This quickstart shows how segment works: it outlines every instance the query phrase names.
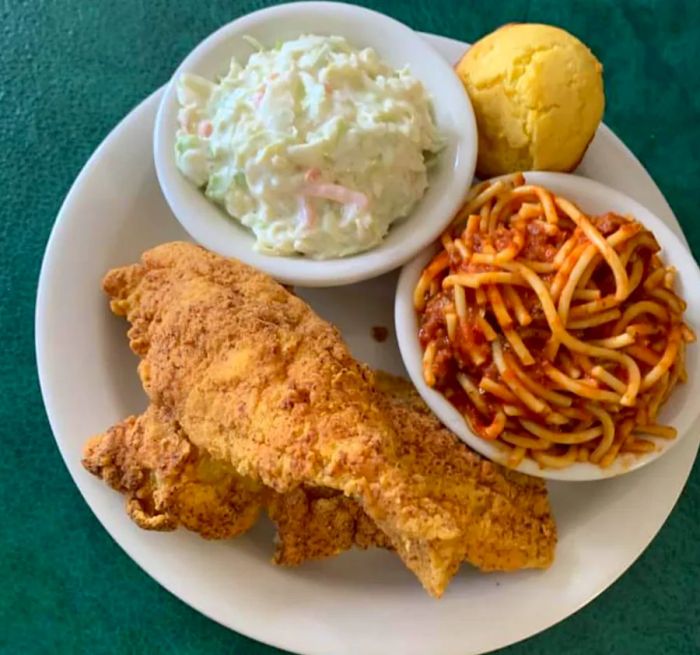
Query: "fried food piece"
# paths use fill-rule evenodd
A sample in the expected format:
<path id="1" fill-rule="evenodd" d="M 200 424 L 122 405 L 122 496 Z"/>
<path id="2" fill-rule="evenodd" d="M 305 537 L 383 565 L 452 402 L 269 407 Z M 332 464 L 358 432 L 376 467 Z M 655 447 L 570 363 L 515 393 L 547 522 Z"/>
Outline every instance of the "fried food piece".
<path id="1" fill-rule="evenodd" d="M 409 393 L 396 421 L 391 421 L 386 395 L 375 391 L 371 373 L 354 361 L 336 329 L 315 315 L 310 308 L 267 276 L 234 260 L 227 260 L 186 243 L 170 243 L 144 253 L 143 263 L 110 271 L 103 282 L 114 312 L 126 316 L 132 325 L 129 333 L 131 348 L 143 358 L 138 371 L 151 402 L 168 409 L 194 445 L 215 459 L 227 461 L 237 473 L 285 494 L 300 487 L 327 488 L 355 499 L 430 593 L 438 597 L 465 558 L 488 571 L 548 566 L 552 560 L 556 536 L 543 482 L 503 471 L 500 467 L 482 460 L 442 428 L 429 439 L 413 422 L 417 414 Z"/>
<path id="2" fill-rule="evenodd" d="M 284 494 L 272 494 L 268 506 L 268 512 L 277 528 L 276 550 L 273 561 L 279 565 L 296 566 L 308 560 L 315 560 L 337 555 L 355 546 L 365 549 L 372 547 L 393 548 L 388 538 L 365 513 L 357 502 L 333 490 L 299 488 Z"/>
<path id="3" fill-rule="evenodd" d="M 546 487 L 543 480 L 512 471 L 484 459 L 465 445 L 439 421 L 409 381 L 378 371 L 375 375 L 375 387 L 380 392 L 384 410 L 389 415 L 403 445 L 399 455 L 407 473 L 422 490 L 426 498 L 435 498 L 443 510 L 452 513 L 460 535 L 452 540 L 434 540 L 433 547 L 436 552 L 446 552 L 443 565 L 447 571 L 459 556 L 457 563 L 467 561 L 484 571 L 511 571 L 523 568 L 544 568 L 552 564 L 556 542 L 556 529 L 551 513 Z"/>
<path id="4" fill-rule="evenodd" d="M 151 405 L 140 417 L 129 417 L 106 432 L 89 440 L 85 447 L 82 463 L 87 470 L 101 478 L 116 490 L 127 496 L 127 513 L 141 528 L 162 531 L 173 530 L 181 525 L 208 539 L 224 539 L 236 536 L 246 531 L 256 522 L 263 504 L 264 490 L 263 485 L 241 477 L 227 463 L 215 460 L 191 444 L 177 424 L 164 410 Z"/>
<path id="5" fill-rule="evenodd" d="M 254 525 L 262 509 L 266 508 L 278 531 L 274 562 L 295 567 L 305 561 L 333 556 L 356 545 L 362 548 L 377 546 L 390 548 L 388 540 L 354 501 L 328 489 L 296 489 L 283 495 L 239 475 L 227 462 L 216 460 L 192 445 L 174 420 L 163 410 L 152 405 L 140 417 L 131 416 L 107 431 L 90 439 L 85 446 L 82 464 L 89 471 L 126 496 L 127 513 L 138 526 L 146 530 L 169 531 L 181 526 L 210 539 L 228 539 L 244 533 Z"/>
<path id="6" fill-rule="evenodd" d="M 406 380 L 379 371 L 374 374 L 375 387 L 383 394 L 384 410 L 406 446 L 406 461 L 429 454 L 433 466 L 432 479 L 458 482 L 459 475 L 479 480 L 478 492 L 470 499 L 473 505 L 481 505 L 483 512 L 480 517 L 473 507 L 471 513 L 475 520 L 472 530 L 473 537 L 464 544 L 464 559 L 485 571 L 507 571 L 525 567 L 528 562 L 540 562 L 543 567 L 552 558 L 556 535 L 553 522 L 539 523 L 550 512 L 546 491 L 542 482 L 503 468 L 484 460 L 460 443 L 452 433 L 443 426 L 421 398 L 411 383 Z M 278 546 L 274 562 L 287 565 L 297 565 L 308 559 L 317 559 L 337 554 L 353 546 L 391 548 L 391 543 L 353 500 L 336 494 L 330 497 L 321 490 L 299 490 L 282 495 L 276 495 L 268 510 L 278 529 Z M 532 512 L 533 519 L 528 532 L 522 517 Z"/>
<path id="7" fill-rule="evenodd" d="M 83 464 L 90 471 L 127 496 L 127 512 L 141 528 L 155 530 L 172 530 L 181 525 L 208 538 L 231 538 L 248 530 L 256 520 L 261 508 L 265 506 L 278 531 L 274 563 L 290 566 L 336 555 L 354 546 L 366 549 L 373 546 L 391 549 L 391 543 L 355 501 L 329 489 L 299 488 L 284 494 L 278 494 L 236 474 L 228 463 L 215 460 L 190 444 L 180 427 L 161 410 L 151 406 L 141 417 L 130 417 L 107 432 L 90 440 L 86 446 Z M 376 376 L 376 386 L 387 395 L 387 411 L 393 422 L 406 428 L 404 435 L 429 442 L 441 437 L 453 438 L 430 411 L 409 382 L 380 372 Z M 499 550 L 509 550 L 504 530 L 494 526 L 481 545 L 480 552 L 471 552 L 467 558 L 486 569 L 501 568 L 501 564 L 491 565 L 488 558 L 499 557 Z M 523 505 L 542 501 L 536 488 L 534 494 L 520 495 Z M 450 449 L 467 450 L 459 444 L 450 445 Z M 504 471 L 505 476 L 524 477 Z M 507 515 L 497 515 L 505 524 Z"/>
<path id="8" fill-rule="evenodd" d="M 294 567 L 304 562 L 336 555 L 354 546 L 391 548 L 391 543 L 355 501 L 329 489 L 299 488 L 284 494 L 278 494 L 236 474 L 228 463 L 216 460 L 191 445 L 179 426 L 161 410 L 151 406 L 143 416 L 130 418 L 87 443 L 83 463 L 87 469 L 127 496 L 127 512 L 144 529 L 171 530 L 181 525 L 208 538 L 231 538 L 244 532 L 253 525 L 263 505 L 279 530 L 274 562 Z M 375 386 L 386 394 L 386 411 L 395 426 L 400 426 L 407 442 L 437 443 L 442 450 L 436 453 L 436 466 L 445 466 L 447 462 L 441 452 L 450 453 L 463 451 L 487 471 L 491 465 L 483 462 L 458 443 L 430 411 L 410 383 L 378 371 Z M 467 559 L 487 570 L 504 568 L 502 557 L 518 546 L 509 542 L 507 512 L 498 513 L 482 542 L 475 542 Z M 526 506 L 545 501 L 536 483 L 533 488 L 504 486 L 495 493 L 507 493 L 512 487 L 520 493 L 508 502 Z M 513 477 L 521 483 L 529 479 L 504 470 L 504 478 Z M 447 438 L 447 448 L 440 443 Z"/>

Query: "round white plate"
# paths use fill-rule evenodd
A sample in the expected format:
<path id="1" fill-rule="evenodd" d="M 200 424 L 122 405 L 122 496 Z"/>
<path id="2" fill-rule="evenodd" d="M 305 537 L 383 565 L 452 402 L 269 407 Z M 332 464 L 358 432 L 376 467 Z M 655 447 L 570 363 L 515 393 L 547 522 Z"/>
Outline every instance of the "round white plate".
<path id="1" fill-rule="evenodd" d="M 111 315 L 99 284 L 106 269 L 137 260 L 144 248 L 186 236 L 169 211 L 159 189 L 151 157 L 151 137 L 160 91 L 137 107 L 100 146 L 77 179 L 62 208 L 47 246 L 37 298 L 36 343 L 40 381 L 49 419 L 59 447 L 74 481 L 99 520 L 127 553 L 164 587 L 199 611 L 226 626 L 271 645 L 306 654 L 465 655 L 485 652 L 519 641 L 569 616 L 606 588 L 630 566 L 662 526 L 683 488 L 697 451 L 700 432 L 697 428 L 666 456 L 649 467 L 609 481 L 589 483 L 550 483 L 552 502 L 560 533 L 556 562 L 548 571 L 483 575 L 465 565 L 441 601 L 431 600 L 394 555 L 384 551 L 354 552 L 292 570 L 271 566 L 272 528 L 263 522 L 247 535 L 228 542 L 207 542 L 185 531 L 161 534 L 142 531 L 126 517 L 123 498 L 80 467 L 81 448 L 86 438 L 146 406 L 136 372 L 136 358 L 128 351 L 125 322 Z M 371 326 L 384 325 L 392 334 L 395 273 L 354 286 L 301 292 L 320 314 L 338 325 L 357 357 L 394 372 L 404 372 L 394 337 L 377 344 L 370 335 Z M 579 171 L 616 188 L 643 203 L 680 233 L 672 212 L 649 176 L 628 150 L 606 127 L 601 127 Z M 450 62 L 458 59 L 466 45 L 445 39 L 428 37 Z"/>

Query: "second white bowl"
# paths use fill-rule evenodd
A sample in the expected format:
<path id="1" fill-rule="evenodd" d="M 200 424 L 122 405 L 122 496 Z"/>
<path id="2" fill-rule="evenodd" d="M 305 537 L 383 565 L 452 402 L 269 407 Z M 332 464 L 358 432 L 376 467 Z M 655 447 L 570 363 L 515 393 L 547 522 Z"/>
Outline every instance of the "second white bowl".
<path id="1" fill-rule="evenodd" d="M 697 294 L 700 284 L 700 270 L 688 249 L 668 227 L 653 213 L 624 194 L 589 179 L 569 174 L 535 172 L 525 174 L 527 182 L 542 186 L 571 200 L 587 213 L 601 214 L 609 211 L 632 216 L 653 232 L 662 250 L 660 257 L 677 268 L 677 291 L 688 303 L 684 319 L 696 331 L 700 325 L 700 299 Z M 395 321 L 397 338 L 404 363 L 413 383 L 425 401 L 445 425 L 473 449 L 492 460 L 505 464 L 505 458 L 502 452 L 490 442 L 481 438 L 471 431 L 463 417 L 441 393 L 429 387 L 423 379 L 422 364 L 423 353 L 418 339 L 419 321 L 413 305 L 413 291 L 424 268 L 437 251 L 437 245 L 432 244 L 402 269 L 397 287 L 395 303 Z M 562 470 L 542 468 L 533 460 L 526 459 L 516 468 L 521 472 L 544 478 L 575 481 L 594 480 L 613 477 L 636 469 L 656 459 L 666 452 L 692 429 L 700 414 L 700 404 L 696 400 L 700 395 L 700 346 L 694 343 L 686 351 L 686 365 L 689 376 L 687 383 L 678 385 L 661 411 L 660 422 L 674 426 L 679 432 L 674 440 L 655 439 L 657 449 L 647 454 L 619 456 L 611 466 L 605 469 L 589 463 L 576 463 Z"/>
<path id="2" fill-rule="evenodd" d="M 303 2 L 273 7 L 250 14 L 223 27 L 204 40 L 178 67 L 162 99 L 154 129 L 154 156 L 157 175 L 164 194 L 174 214 L 190 235 L 202 245 L 225 256 L 234 257 L 266 272 L 282 282 L 307 286 L 332 286 L 351 283 L 377 276 L 407 262 L 440 234 L 461 202 L 473 178 L 477 145 L 476 126 L 472 109 L 463 86 L 448 64 L 413 30 L 385 15 L 352 5 L 327 2 Z M 177 170 L 174 151 L 178 107 L 175 82 L 183 72 L 194 73 L 212 80 L 226 71 L 233 56 L 243 63 L 251 53 L 251 48 L 243 37 L 249 35 L 266 45 L 311 33 L 343 36 L 355 47 L 373 47 L 382 59 L 397 68 L 408 65 L 413 75 L 422 82 L 433 100 L 437 125 L 446 142 L 435 169 L 431 172 L 429 188 L 410 216 L 394 224 L 384 241 L 374 249 L 354 256 L 320 261 L 302 257 L 283 257 L 266 255 L 253 250 L 255 239 L 251 232 L 230 218 Z"/>

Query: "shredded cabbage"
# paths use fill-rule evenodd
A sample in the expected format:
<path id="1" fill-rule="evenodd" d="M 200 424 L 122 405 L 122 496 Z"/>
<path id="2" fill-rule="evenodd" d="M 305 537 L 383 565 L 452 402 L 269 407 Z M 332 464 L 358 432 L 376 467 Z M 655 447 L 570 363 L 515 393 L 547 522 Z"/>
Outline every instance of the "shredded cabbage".
<path id="1" fill-rule="evenodd" d="M 228 72 L 217 84 L 192 74 L 183 74 L 178 82 L 179 120 L 175 153 L 178 169 L 232 216 L 255 233 L 258 251 L 281 255 L 299 253 L 316 258 L 341 257 L 369 249 L 380 243 L 394 221 L 407 215 L 428 188 L 428 166 L 442 146 L 427 92 L 407 69 L 396 70 L 381 62 L 373 49 L 354 50 L 343 37 L 309 35 L 253 53 L 244 67 L 233 59 Z"/>

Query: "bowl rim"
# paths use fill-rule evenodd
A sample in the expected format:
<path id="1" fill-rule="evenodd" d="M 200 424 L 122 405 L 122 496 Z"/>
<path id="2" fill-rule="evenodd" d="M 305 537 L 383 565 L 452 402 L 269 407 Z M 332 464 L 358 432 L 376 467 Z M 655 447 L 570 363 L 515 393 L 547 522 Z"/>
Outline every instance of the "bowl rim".
<path id="1" fill-rule="evenodd" d="M 277 5 L 242 16 L 221 27 L 202 40 L 179 64 L 168 83 L 160 103 L 154 126 L 153 150 L 156 172 L 162 192 L 173 214 L 193 239 L 204 246 L 225 256 L 234 257 L 267 273 L 283 283 L 312 287 L 345 285 L 375 277 L 401 266 L 437 237 L 461 202 L 474 176 L 477 152 L 477 128 L 472 106 L 463 85 L 448 63 L 416 32 L 399 21 L 375 11 L 347 3 L 314 1 Z M 256 252 L 252 247 L 255 240 L 251 232 L 229 217 L 178 171 L 172 155 L 175 135 L 175 117 L 177 112 L 176 81 L 183 72 L 195 72 L 207 58 L 209 52 L 237 36 L 242 36 L 262 26 L 292 18 L 309 17 L 309 32 L 325 32 L 312 24 L 330 13 L 350 24 L 351 20 L 380 22 L 382 32 L 388 40 L 410 43 L 410 64 L 420 60 L 427 61 L 437 75 L 430 80 L 413 73 L 428 89 L 436 106 L 441 95 L 445 98 L 444 119 L 449 119 L 450 139 L 447 146 L 451 159 L 446 159 L 431 183 L 445 187 L 443 193 L 434 193 L 424 205 L 425 195 L 409 216 L 397 221 L 381 243 L 368 251 L 347 257 L 318 260 L 302 256 L 275 256 Z M 224 240 L 215 237 L 216 230 L 227 230 L 234 238 Z M 374 47 L 381 51 L 382 45 L 374 42 Z M 392 240 L 392 232 L 400 234 Z"/>
<path id="2" fill-rule="evenodd" d="M 419 344 L 416 315 L 413 306 L 413 290 L 424 267 L 440 246 L 435 241 L 401 269 L 396 289 L 394 316 L 396 334 L 402 359 L 412 382 L 423 399 L 444 424 L 463 441 L 482 455 L 498 463 L 506 465 L 505 457 L 497 447 L 473 433 L 461 415 L 443 395 L 425 384 L 422 374 L 422 350 Z M 548 188 L 553 188 L 557 193 L 574 195 L 578 192 L 602 196 L 610 199 L 610 204 L 625 206 L 629 214 L 652 231 L 659 242 L 667 263 L 672 256 L 674 262 L 680 269 L 679 257 L 686 272 L 683 283 L 686 289 L 700 288 L 700 269 L 689 249 L 658 216 L 641 204 L 623 193 L 596 181 L 575 174 L 533 171 L 523 173 L 527 181 Z M 605 470 L 594 464 L 577 462 L 564 469 L 542 469 L 532 459 L 526 459 L 513 469 L 532 476 L 561 481 L 590 481 L 608 479 L 634 471 L 660 458 L 684 438 L 697 422 L 700 412 L 699 404 L 693 416 L 686 420 L 686 427 L 672 440 L 653 438 L 658 447 L 654 452 L 619 459 Z M 686 314 L 700 310 L 700 300 L 686 292 L 688 307 Z M 692 389 L 700 390 L 700 376 L 696 373 L 688 382 L 688 394 L 692 396 Z M 695 344 L 695 361 L 700 359 L 700 345 Z"/>

